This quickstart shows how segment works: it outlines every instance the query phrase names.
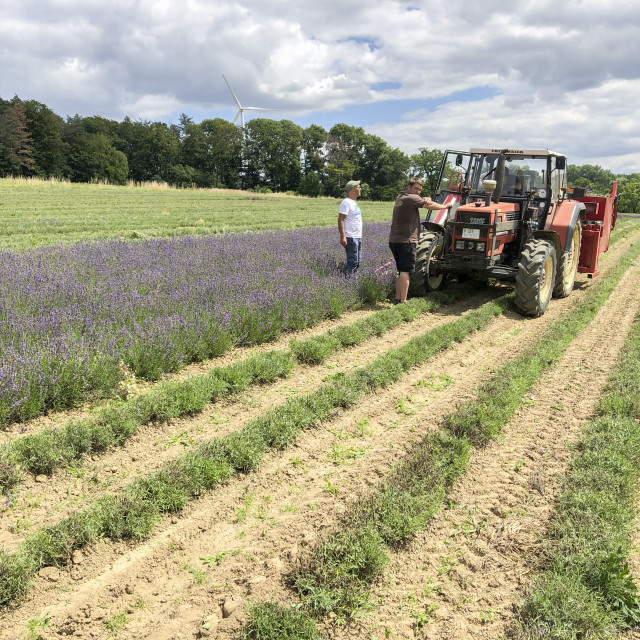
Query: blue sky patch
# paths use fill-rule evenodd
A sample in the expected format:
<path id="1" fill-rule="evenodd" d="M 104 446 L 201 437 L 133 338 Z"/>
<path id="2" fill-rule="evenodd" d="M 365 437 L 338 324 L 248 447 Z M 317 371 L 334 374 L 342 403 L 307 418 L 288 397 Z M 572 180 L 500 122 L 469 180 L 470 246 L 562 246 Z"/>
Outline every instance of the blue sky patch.
<path id="1" fill-rule="evenodd" d="M 392 90 L 401 88 L 402 84 L 396 81 L 389 81 L 385 82 L 381 82 L 370 85 L 370 89 L 374 91 L 381 91 Z"/>
<path id="2" fill-rule="evenodd" d="M 368 45 L 370 51 L 374 51 L 381 48 L 381 46 L 377 44 L 374 39 L 361 37 L 349 37 L 345 41 L 354 42 L 360 44 L 364 44 Z"/>

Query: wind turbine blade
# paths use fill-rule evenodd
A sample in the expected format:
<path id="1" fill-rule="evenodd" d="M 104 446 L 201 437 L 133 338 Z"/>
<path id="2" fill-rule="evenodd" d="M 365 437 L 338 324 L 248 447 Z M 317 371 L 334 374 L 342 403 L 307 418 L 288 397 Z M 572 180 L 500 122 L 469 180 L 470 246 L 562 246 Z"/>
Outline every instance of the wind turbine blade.
<path id="1" fill-rule="evenodd" d="M 239 110 L 236 114 L 234 118 L 233 122 L 235 125 L 235 123 L 240 115 L 241 115 L 241 110 Z"/>
<path id="2" fill-rule="evenodd" d="M 223 73 L 222 75 L 223 79 L 224 79 L 231 94 L 239 108 L 242 109 L 242 106 L 239 101 Z"/>

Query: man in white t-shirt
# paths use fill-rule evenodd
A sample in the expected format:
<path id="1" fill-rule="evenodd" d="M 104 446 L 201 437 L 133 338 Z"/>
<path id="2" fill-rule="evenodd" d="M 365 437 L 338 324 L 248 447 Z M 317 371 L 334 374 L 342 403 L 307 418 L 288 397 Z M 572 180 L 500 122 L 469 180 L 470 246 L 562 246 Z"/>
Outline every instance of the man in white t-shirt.
<path id="1" fill-rule="evenodd" d="M 361 190 L 360 181 L 351 180 L 346 183 L 345 192 L 346 196 L 342 201 L 339 208 L 338 224 L 338 228 L 340 236 L 340 244 L 346 249 L 346 260 L 345 275 L 352 275 L 358 268 L 361 262 L 362 244 L 362 223 L 361 212 L 356 200 L 361 195 Z"/>

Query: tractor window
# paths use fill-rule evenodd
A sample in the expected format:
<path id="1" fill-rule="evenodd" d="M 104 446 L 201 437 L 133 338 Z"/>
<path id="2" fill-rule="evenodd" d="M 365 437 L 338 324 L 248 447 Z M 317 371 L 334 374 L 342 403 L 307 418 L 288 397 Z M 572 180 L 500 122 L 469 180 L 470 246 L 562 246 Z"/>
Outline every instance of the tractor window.
<path id="1" fill-rule="evenodd" d="M 472 192 L 483 193 L 482 181 L 486 178 L 495 179 L 495 171 L 497 167 L 498 155 L 488 155 L 480 157 L 476 156 L 471 169 L 470 187 Z"/>
<path id="2" fill-rule="evenodd" d="M 456 192 L 460 192 L 465 182 L 469 166 L 470 155 L 455 151 L 448 151 L 445 156 L 441 170 L 440 189 L 445 191 Z"/>
<path id="3" fill-rule="evenodd" d="M 502 195 L 511 196 L 525 196 L 530 190 L 539 191 L 546 188 L 547 162 L 547 158 L 528 158 L 519 158 L 508 161 L 505 167 L 505 177 L 503 185 Z"/>
<path id="4" fill-rule="evenodd" d="M 566 181 L 566 170 L 554 169 L 550 174 L 550 156 L 543 157 L 507 155 L 505 159 L 505 169 L 501 195 L 516 198 L 520 197 L 524 198 L 533 191 L 534 197 L 546 199 L 550 196 L 557 197 Z M 496 173 L 499 156 L 491 154 L 473 156 L 469 170 L 469 178 L 467 184 L 470 188 L 471 194 L 484 194 L 482 183 L 484 179 L 497 179 Z"/>

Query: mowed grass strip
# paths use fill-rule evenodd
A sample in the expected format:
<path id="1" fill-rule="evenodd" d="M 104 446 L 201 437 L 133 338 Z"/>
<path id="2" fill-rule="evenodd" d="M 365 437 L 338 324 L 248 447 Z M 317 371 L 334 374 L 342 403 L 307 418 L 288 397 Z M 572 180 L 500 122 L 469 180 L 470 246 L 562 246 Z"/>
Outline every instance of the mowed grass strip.
<path id="1" fill-rule="evenodd" d="M 615 227 L 611 233 L 610 245 L 613 245 L 617 242 L 625 238 L 636 230 L 638 229 L 638 224 L 640 221 L 640 215 L 636 218 L 617 218 Z"/>
<path id="2" fill-rule="evenodd" d="M 315 226 L 334 226 L 340 198 L 315 198 L 277 194 L 259 194 L 246 191 L 215 189 L 187 189 L 83 184 L 33 179 L 0 178 L 0 193 L 3 203 L 0 213 L 0 248 L 19 250 L 44 245 L 114 238 L 134 239 L 188 235 L 192 236 L 275 229 L 290 229 Z M 365 222 L 390 221 L 392 203 L 366 201 L 362 206 Z"/>
<path id="3" fill-rule="evenodd" d="M 378 490 L 355 505 L 338 528 L 328 535 L 293 571 L 291 583 L 301 600 L 306 613 L 271 602 L 253 604 L 242 637 L 248 640 L 275 640 L 278 636 L 270 633 L 280 625 L 299 626 L 299 638 L 313 638 L 310 623 L 332 612 L 342 619 L 348 619 L 369 605 L 370 587 L 380 579 L 393 549 L 405 544 L 421 530 L 439 508 L 453 482 L 464 473 L 473 447 L 481 447 L 497 437 L 520 405 L 524 396 L 547 369 L 557 362 L 569 345 L 587 325 L 606 301 L 630 265 L 640 253 L 640 246 L 635 245 L 609 274 L 593 286 L 579 304 L 548 328 L 537 343 L 500 369 L 492 378 L 480 387 L 477 399 L 465 403 L 443 419 L 442 428 L 415 445 L 408 460 L 400 464 Z M 637 401 L 633 396 L 633 383 L 638 384 L 638 371 L 625 394 L 627 406 Z M 533 634 L 529 637 L 564 637 Z M 590 558 L 585 555 L 585 566 Z"/>
<path id="4" fill-rule="evenodd" d="M 93 185 L 40 179 L 0 178 L 0 194 L 4 205 L 0 210 L 0 248 L 20 250 L 38 246 L 113 238 L 136 239 L 188 235 L 192 236 L 275 229 L 288 229 L 313 226 L 334 226 L 339 198 L 313 198 L 280 194 L 260 194 L 244 191 L 217 189 L 178 189 L 155 184 L 136 186 Z M 390 220 L 392 204 L 388 202 L 362 201 L 362 208 L 365 222 L 386 222 Z M 619 218 L 615 227 L 638 223 L 638 219 Z"/>
<path id="5" fill-rule="evenodd" d="M 640 599 L 627 562 L 631 547 L 631 537 L 638 511 L 637 492 L 640 464 L 640 321 L 639 316 L 624 348 L 617 368 L 610 376 L 598 408 L 598 417 L 585 425 L 550 522 L 539 562 L 542 571 L 535 580 L 511 630 L 511 636 L 527 640 L 541 638 L 576 640 L 583 638 L 602 639 L 618 636 L 622 630 L 637 627 L 640 623 Z"/>
<path id="6" fill-rule="evenodd" d="M 184 416 L 197 414 L 209 404 L 243 391 L 253 385 L 271 383 L 290 374 L 296 362 L 308 364 L 319 364 L 338 350 L 360 344 L 375 336 L 379 337 L 404 322 L 410 322 L 423 313 L 435 311 L 442 305 L 462 300 L 481 287 L 481 283 L 465 283 L 445 292 L 436 292 L 427 297 L 414 299 L 405 304 L 383 309 L 340 328 L 330 329 L 318 336 L 291 340 L 289 350 L 272 350 L 223 367 L 217 367 L 200 376 L 194 376 L 182 381 L 160 383 L 146 394 L 110 404 L 83 420 L 72 420 L 61 426 L 48 429 L 36 434 L 23 436 L 2 446 L 0 450 L 0 490 L 6 490 L 15 487 L 27 472 L 35 475 L 50 474 L 85 456 L 99 454 L 116 446 L 124 444 L 142 425 L 150 423 L 163 424 Z"/>
<path id="7" fill-rule="evenodd" d="M 271 448 L 283 448 L 294 442 L 303 430 L 314 428 L 331 417 L 337 409 L 350 407 L 367 395 L 394 382 L 407 371 L 476 331 L 484 328 L 508 307 L 513 294 L 489 302 L 457 319 L 416 336 L 400 347 L 387 351 L 369 364 L 346 374 L 337 374 L 329 383 L 302 397 L 292 397 L 284 404 L 247 423 L 242 430 L 205 443 L 166 464 L 158 471 L 137 479 L 117 494 L 102 497 L 85 510 L 78 512 L 55 525 L 43 528 L 25 540 L 18 551 L 12 555 L 0 549 L 0 605 L 8 605 L 26 593 L 36 572 L 46 566 L 61 566 L 68 562 L 73 550 L 85 547 L 100 538 L 140 540 L 148 536 L 162 514 L 179 512 L 193 498 L 220 485 L 236 474 L 253 471 Z"/>

